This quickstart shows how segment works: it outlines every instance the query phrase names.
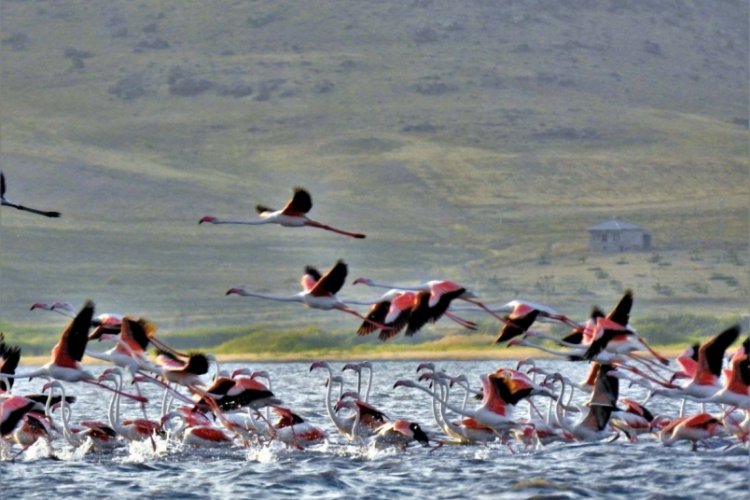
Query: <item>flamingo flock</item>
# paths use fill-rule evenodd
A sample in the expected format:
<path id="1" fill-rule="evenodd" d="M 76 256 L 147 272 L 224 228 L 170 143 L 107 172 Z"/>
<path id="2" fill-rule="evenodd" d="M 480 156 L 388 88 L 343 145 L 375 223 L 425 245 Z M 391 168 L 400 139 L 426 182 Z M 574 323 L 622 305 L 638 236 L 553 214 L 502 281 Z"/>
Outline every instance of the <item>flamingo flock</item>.
<path id="1" fill-rule="evenodd" d="M 407 337 L 444 318 L 473 331 L 478 325 L 457 313 L 485 313 L 498 322 L 497 345 L 534 347 L 545 355 L 591 366 L 585 379 L 577 383 L 564 373 L 544 371 L 534 359 L 522 359 L 515 368 L 501 367 L 471 380 L 465 373 L 449 374 L 429 362 L 417 365 L 414 378 L 398 378 L 377 393 L 414 391 L 410 403 L 426 404 L 435 421 L 428 426 L 413 419 L 409 408 L 401 408 L 402 415 L 391 416 L 372 401 L 373 363 L 347 363 L 339 373 L 325 360 L 311 363 L 310 373 L 324 373 L 322 407 L 329 423 L 306 421 L 299 410 L 284 404 L 283 390 L 273 392 L 271 374 L 244 367 L 227 373 L 211 353 L 179 352 L 158 337 L 156 325 L 146 319 L 111 313 L 95 315 L 95 304 L 90 300 L 78 308 L 62 302 L 33 304 L 30 308 L 51 311 L 70 317 L 51 353 L 50 361 L 38 369 L 22 371 L 20 348 L 0 337 L 0 446 L 14 459 L 39 440 L 102 452 L 132 441 L 174 440 L 188 446 L 245 448 L 279 442 L 298 450 L 339 439 L 351 444 L 404 449 L 413 444 L 436 449 L 446 444 L 485 445 L 495 442 L 512 450 L 543 447 L 552 443 L 611 441 L 623 436 L 633 443 L 650 437 L 668 446 L 687 440 L 693 449 L 718 441 L 727 447 L 750 446 L 750 336 L 730 353 L 742 332 L 737 324 L 690 348 L 677 358 L 677 370 L 629 324 L 635 295 L 628 289 L 608 314 L 595 306 L 589 318 L 580 323 L 544 304 L 516 299 L 498 307 L 487 306 L 469 287 L 447 280 L 434 280 L 415 286 L 385 284 L 361 276 L 352 284 L 388 289 L 381 295 L 363 303 L 338 297 L 348 278 L 348 265 L 340 259 L 324 274 L 308 264 L 300 278 L 301 291 L 290 295 L 271 295 L 236 286 L 225 293 L 250 299 L 298 302 L 311 308 L 344 312 L 359 319 L 358 336 L 377 332 L 383 342 L 403 332 Z M 277 224 L 287 227 L 314 227 L 362 240 L 366 235 L 344 231 L 307 218 L 313 200 L 306 190 L 295 187 L 293 196 L 281 211 L 258 205 L 258 220 L 248 221 L 225 220 L 206 215 L 200 224 Z M 98 421 L 78 414 L 72 388 L 83 383 L 111 397 L 106 412 Z M 13 390 L 15 379 L 40 379 L 40 393 L 16 394 Z M 647 408 L 655 397 L 678 402 L 674 412 L 662 415 Z M 542 320 L 573 329 L 561 336 L 542 333 L 532 328 Z M 108 365 L 97 377 L 82 364 L 85 354 Z M 55 215 L 13 203 L 5 199 L 5 181 L 1 174 L 3 205 L 50 217 Z M 648 395 L 640 401 L 622 392 L 626 385 L 637 387 Z M 143 396 L 145 384 L 161 394 L 158 403 Z M 112 343 L 106 351 L 91 349 L 91 341 Z M 357 383 L 347 386 L 343 373 L 356 373 Z M 687 403 L 702 408 L 698 413 L 687 412 Z M 356 305 L 369 306 L 367 314 L 358 312 Z"/>

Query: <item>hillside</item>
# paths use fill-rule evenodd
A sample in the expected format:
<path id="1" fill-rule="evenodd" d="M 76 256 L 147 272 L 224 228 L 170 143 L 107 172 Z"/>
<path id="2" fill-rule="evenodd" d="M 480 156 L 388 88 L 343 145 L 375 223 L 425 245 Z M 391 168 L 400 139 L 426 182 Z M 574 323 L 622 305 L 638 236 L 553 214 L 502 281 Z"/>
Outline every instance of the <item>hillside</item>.
<path id="1" fill-rule="evenodd" d="M 303 265 L 328 268 L 340 257 L 350 265 L 350 279 L 363 275 L 410 284 L 446 277 L 465 283 L 495 305 L 519 297 L 548 302 L 574 316 L 584 316 L 593 303 L 609 307 L 627 286 L 636 290 L 638 314 L 747 314 L 750 186 L 748 182 L 748 2 L 567 0 L 553 3 L 532 0 L 455 2 L 434 0 L 364 2 L 222 1 L 8 1 L 2 2 L 2 130 L 0 150 L 10 198 L 64 213 L 57 221 L 3 209 L 0 215 L 0 319 L 21 329 L 40 324 L 58 325 L 60 319 L 28 310 L 35 300 L 96 301 L 99 309 L 149 316 L 166 330 L 227 325 L 280 329 L 308 327 L 354 331 L 356 320 L 342 315 L 224 296 L 226 289 L 240 285 L 277 294 L 296 293 Z M 315 201 L 312 217 L 336 226 L 369 234 L 364 242 L 310 229 L 197 225 L 203 214 L 250 218 L 256 202 L 280 208 L 296 184 L 309 188 Z M 653 232 L 653 251 L 618 255 L 590 255 L 586 228 L 614 216 L 636 223 Z M 361 299 L 378 295 L 346 285 L 340 296 Z"/>

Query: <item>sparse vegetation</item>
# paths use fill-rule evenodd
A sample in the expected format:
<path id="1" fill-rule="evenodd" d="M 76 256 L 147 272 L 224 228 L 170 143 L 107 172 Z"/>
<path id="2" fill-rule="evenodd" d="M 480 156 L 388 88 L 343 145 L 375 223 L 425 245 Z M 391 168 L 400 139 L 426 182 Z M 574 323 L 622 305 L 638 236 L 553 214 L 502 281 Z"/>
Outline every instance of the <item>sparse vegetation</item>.
<path id="1" fill-rule="evenodd" d="M 737 15 L 736 3 L 718 6 L 690 1 L 655 6 L 616 2 L 569 2 L 564 20 L 557 9 L 522 0 L 513 4 L 515 15 L 499 15 L 496 2 L 315 2 L 299 10 L 286 1 L 224 4 L 187 0 L 179 3 L 114 1 L 104 10 L 85 2 L 3 2 L 3 26 L 13 27 L 2 37 L 3 166 L 11 199 L 29 200 L 64 214 L 54 222 L 4 210 L 0 215 L 0 319 L 33 350 L 59 334 L 59 321 L 27 310 L 35 300 L 96 301 L 98 310 L 147 316 L 165 332 L 200 347 L 203 340 L 236 348 L 294 348 L 285 333 L 272 341 L 259 332 L 298 332 L 305 342 L 322 336 L 320 349 L 337 348 L 326 341 L 331 330 L 348 339 L 356 328 L 354 318 L 224 296 L 227 287 L 239 285 L 281 293 L 296 290 L 303 265 L 327 266 L 343 257 L 353 274 L 411 283 L 430 278 L 449 278 L 465 283 L 491 304 L 518 298 L 546 301 L 574 317 L 585 317 L 593 303 L 607 308 L 625 287 L 636 290 L 636 318 L 654 314 L 694 312 L 726 316 L 748 308 L 748 199 L 747 15 Z M 313 193 L 315 218 L 369 234 L 365 241 L 350 242 L 300 229 L 197 226 L 202 214 L 246 216 L 257 202 L 280 205 L 294 185 L 303 184 Z M 585 227 L 614 215 L 641 225 L 653 235 L 653 250 L 645 253 L 589 254 Z M 340 296 L 366 300 L 375 295 L 346 284 Z M 381 349 L 380 344 L 358 339 L 346 349 Z M 430 342 L 453 330 L 438 323 L 435 338 L 419 337 Z M 673 29 L 674 10 L 679 9 L 680 29 Z"/>

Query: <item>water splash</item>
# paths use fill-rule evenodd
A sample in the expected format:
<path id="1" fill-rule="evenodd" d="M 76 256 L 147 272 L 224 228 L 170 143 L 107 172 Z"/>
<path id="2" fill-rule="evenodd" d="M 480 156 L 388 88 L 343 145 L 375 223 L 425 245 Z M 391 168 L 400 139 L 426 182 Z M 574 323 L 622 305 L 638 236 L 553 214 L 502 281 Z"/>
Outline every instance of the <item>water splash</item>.
<path id="1" fill-rule="evenodd" d="M 166 439 L 162 438 L 158 436 L 154 436 L 153 443 L 149 440 L 130 441 L 127 447 L 127 451 L 125 456 L 116 458 L 112 460 L 121 463 L 144 463 L 152 460 L 161 458 L 169 454 L 170 446 L 170 442 Z"/>

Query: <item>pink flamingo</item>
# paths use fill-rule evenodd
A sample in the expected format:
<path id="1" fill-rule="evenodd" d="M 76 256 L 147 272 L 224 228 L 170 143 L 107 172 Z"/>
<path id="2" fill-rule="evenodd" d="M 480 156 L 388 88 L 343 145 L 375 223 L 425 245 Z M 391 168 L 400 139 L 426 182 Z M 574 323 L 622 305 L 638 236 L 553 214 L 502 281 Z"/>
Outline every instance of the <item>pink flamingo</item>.
<path id="1" fill-rule="evenodd" d="M 313 286 L 314 275 L 310 274 L 308 266 L 302 279 L 303 291 L 291 296 L 277 296 L 251 292 L 243 288 L 233 288 L 227 291 L 226 295 L 236 294 L 242 296 L 252 297 L 285 302 L 300 302 L 308 307 L 323 310 L 338 310 L 355 316 L 372 324 L 379 329 L 390 330 L 391 328 L 383 324 L 371 321 L 361 314 L 348 306 L 335 295 L 344 285 L 348 269 L 343 260 L 338 260 L 336 264 L 324 275 L 315 281 Z"/>
<path id="2" fill-rule="evenodd" d="M 659 438 L 664 445 L 670 446 L 675 442 L 681 440 L 686 440 L 691 442 L 693 451 L 697 450 L 697 442 L 705 440 L 718 434 L 722 427 L 719 419 L 707 413 L 701 413 L 688 417 L 681 417 L 674 420 L 661 430 L 659 434 Z"/>
<path id="3" fill-rule="evenodd" d="M 364 239 L 366 235 L 359 233 L 348 232 L 322 223 L 309 218 L 306 214 L 312 209 L 312 198 L 304 188 L 296 187 L 293 190 L 293 196 L 281 210 L 276 210 L 260 205 L 255 206 L 259 216 L 258 220 L 245 221 L 239 220 L 225 220 L 212 216 L 205 216 L 200 219 L 199 224 L 205 223 L 216 224 L 240 224 L 249 225 L 278 224 L 285 227 L 315 227 L 358 239 Z"/>
<path id="4" fill-rule="evenodd" d="M 88 301 L 76 316 L 63 331 L 60 339 L 53 348 L 51 361 L 44 365 L 39 369 L 28 373 L 11 375 L 5 375 L 5 377 L 26 378 L 43 377 L 70 382 L 82 382 L 94 385 L 110 390 L 114 390 L 96 381 L 94 376 L 89 372 L 83 369 L 81 362 L 88 340 L 88 332 L 93 318 L 94 306 L 93 302 Z M 137 401 L 145 403 L 148 399 L 122 392 L 121 395 Z"/>

